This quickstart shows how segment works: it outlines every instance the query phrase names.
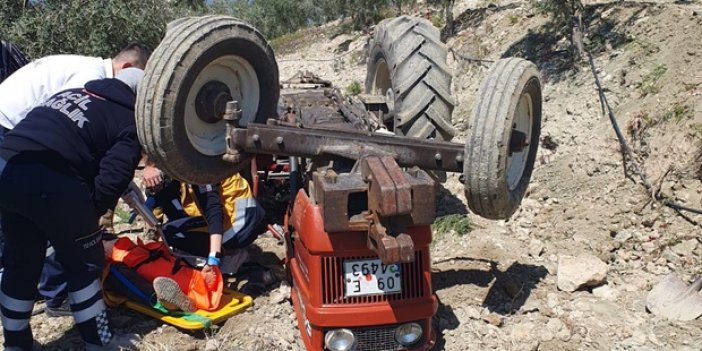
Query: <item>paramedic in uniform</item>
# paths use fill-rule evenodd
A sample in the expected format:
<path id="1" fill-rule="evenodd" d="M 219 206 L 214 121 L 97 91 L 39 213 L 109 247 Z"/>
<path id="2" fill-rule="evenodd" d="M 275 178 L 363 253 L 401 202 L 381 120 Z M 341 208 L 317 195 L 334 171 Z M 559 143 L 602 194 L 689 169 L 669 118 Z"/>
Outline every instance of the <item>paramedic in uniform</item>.
<path id="1" fill-rule="evenodd" d="M 25 65 L 7 78 L 0 86 L 0 142 L 6 132 L 13 129 L 27 114 L 32 109 L 48 99 L 52 95 L 67 89 L 82 88 L 88 81 L 103 78 L 112 78 L 124 68 L 133 67 L 144 69 L 150 53 L 143 44 L 133 43 L 125 47 L 111 59 L 74 55 L 56 55 L 44 57 Z M 46 298 L 46 314 L 51 317 L 56 316 L 70 315 L 66 301 L 66 281 L 60 266 L 52 253 L 46 261 L 39 286 L 39 293 Z M 112 220 L 112 209 L 110 209 L 103 220 L 109 227 Z"/>
<path id="2" fill-rule="evenodd" d="M 82 88 L 67 90 L 54 95 L 34 109 L 6 135 L 0 149 L 0 207 L 6 244 L 3 254 L 5 269 L 0 285 L 0 307 L 6 349 L 32 349 L 33 337 L 29 322 L 35 299 L 35 293 L 45 256 L 47 241 L 53 246 L 67 282 L 70 305 L 77 328 L 88 350 L 116 349 L 115 344 L 123 342 L 111 334 L 102 297 L 100 278 L 104 257 L 98 220 L 103 213 L 113 207 L 132 179 L 140 157 L 141 149 L 136 133 L 134 109 L 137 84 L 143 75 L 143 70 L 128 67 L 118 73 L 116 79 L 109 78 L 90 81 Z"/>
<path id="3" fill-rule="evenodd" d="M 147 192 L 154 200 L 154 207 L 159 207 L 168 219 L 162 229 L 169 245 L 191 254 L 207 258 L 207 263 L 202 272 L 207 273 L 211 265 L 221 266 L 222 274 L 235 274 L 248 257 L 247 247 L 253 242 L 262 231 L 263 221 L 265 213 L 262 207 L 254 197 L 252 190 L 244 177 L 237 173 L 216 184 L 197 185 L 182 183 L 175 180 L 164 182 L 163 188 L 155 192 L 147 188 Z"/>

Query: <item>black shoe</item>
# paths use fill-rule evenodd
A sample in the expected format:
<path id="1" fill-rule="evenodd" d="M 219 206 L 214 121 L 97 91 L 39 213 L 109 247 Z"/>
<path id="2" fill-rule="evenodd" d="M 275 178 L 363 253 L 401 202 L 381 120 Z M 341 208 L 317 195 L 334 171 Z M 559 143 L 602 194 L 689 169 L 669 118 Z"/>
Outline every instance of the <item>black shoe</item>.
<path id="1" fill-rule="evenodd" d="M 60 317 L 71 316 L 72 312 L 70 308 L 70 304 L 68 299 L 65 299 L 60 306 L 56 307 L 46 306 L 44 311 L 47 316 L 52 317 Z"/>

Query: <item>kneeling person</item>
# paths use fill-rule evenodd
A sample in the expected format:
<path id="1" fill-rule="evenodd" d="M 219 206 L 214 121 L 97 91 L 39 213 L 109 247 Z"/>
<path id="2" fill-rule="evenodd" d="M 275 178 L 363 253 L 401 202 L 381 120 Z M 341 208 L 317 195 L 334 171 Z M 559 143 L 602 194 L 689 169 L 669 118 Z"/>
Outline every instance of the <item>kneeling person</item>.
<path id="1" fill-rule="evenodd" d="M 264 211 L 260 204 L 255 199 L 248 183 L 240 174 L 235 174 L 220 183 L 213 185 L 190 185 L 173 180 L 169 182 L 160 190 L 154 193 L 155 207 L 161 208 L 168 220 L 163 227 L 163 232 L 169 245 L 176 249 L 195 255 L 208 258 L 208 266 L 221 264 L 222 273 L 235 274 L 248 256 L 246 247 L 252 243 L 262 231 Z"/>

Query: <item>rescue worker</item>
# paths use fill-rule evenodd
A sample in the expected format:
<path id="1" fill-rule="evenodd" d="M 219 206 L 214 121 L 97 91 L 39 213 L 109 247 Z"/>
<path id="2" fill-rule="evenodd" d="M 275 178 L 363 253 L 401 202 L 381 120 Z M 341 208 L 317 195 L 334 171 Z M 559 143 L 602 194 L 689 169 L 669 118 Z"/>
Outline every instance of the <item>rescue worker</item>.
<path id="1" fill-rule="evenodd" d="M 247 246 L 251 244 L 262 231 L 264 210 L 255 198 L 247 181 L 237 173 L 218 184 L 200 185 L 187 184 L 172 180 L 164 183 L 163 189 L 148 194 L 155 200 L 155 207 L 159 207 L 168 219 L 162 229 L 168 243 L 172 247 L 200 257 L 207 257 L 207 264 L 202 270 L 206 272 L 209 266 L 220 266 L 223 274 L 235 274 L 248 257 Z"/>
<path id="2" fill-rule="evenodd" d="M 104 256 L 98 220 L 101 215 L 114 206 L 131 181 L 140 158 L 141 149 L 136 133 L 134 110 L 136 88 L 144 72 L 136 68 L 126 68 L 117 73 L 116 77 L 89 81 L 84 88 L 70 89 L 56 94 L 32 110 L 6 136 L 0 147 L 0 209 L 6 244 L 3 254 L 5 269 L 0 286 L 0 309 L 6 350 L 30 350 L 33 346 L 33 337 L 29 322 L 48 241 L 55 250 L 57 260 L 65 270 L 70 304 L 76 326 L 88 350 L 114 349 L 126 341 L 113 337 L 107 319 L 100 283 Z"/>
<path id="3" fill-rule="evenodd" d="M 17 46 L 10 42 L 0 41 L 0 83 L 17 70 L 28 63 L 28 59 L 26 57 Z M 0 252 L 1 252 L 3 244 L 2 230 L 0 226 Z M 5 129 L 0 126 L 0 142 L 2 142 Z M 0 277 L 2 273 L 2 265 L 0 262 Z M 1 255 L 0 260 L 1 262 Z"/>
<path id="4" fill-rule="evenodd" d="M 27 64 L 15 72 L 0 84 L 0 141 L 7 130 L 13 129 L 26 116 L 28 112 L 51 96 L 66 89 L 81 88 L 90 80 L 105 78 L 112 78 L 124 68 L 133 67 L 144 69 L 150 53 L 144 45 L 137 43 L 131 43 L 125 47 L 111 59 L 74 55 L 56 55 L 44 57 Z M 51 317 L 70 315 L 67 299 L 66 281 L 51 249 L 49 249 L 39 286 L 39 292 L 46 300 L 46 314 Z M 110 229 L 114 210 L 110 209 L 101 221 L 102 226 Z"/>

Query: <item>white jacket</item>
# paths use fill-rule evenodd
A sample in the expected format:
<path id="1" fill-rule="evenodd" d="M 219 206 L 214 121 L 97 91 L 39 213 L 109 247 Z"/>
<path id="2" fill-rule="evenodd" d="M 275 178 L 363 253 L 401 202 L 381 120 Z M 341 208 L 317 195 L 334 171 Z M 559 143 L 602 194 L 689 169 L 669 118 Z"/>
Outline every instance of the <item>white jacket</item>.
<path id="1" fill-rule="evenodd" d="M 11 130 L 23 119 L 29 111 L 53 95 L 63 90 L 83 87 L 85 83 L 91 80 L 106 78 L 113 78 L 112 60 L 95 57 L 72 55 L 53 55 L 36 60 L 24 66 L 15 72 L 0 84 L 0 126 Z"/>

